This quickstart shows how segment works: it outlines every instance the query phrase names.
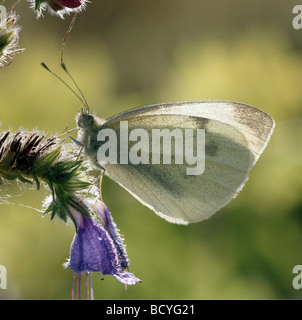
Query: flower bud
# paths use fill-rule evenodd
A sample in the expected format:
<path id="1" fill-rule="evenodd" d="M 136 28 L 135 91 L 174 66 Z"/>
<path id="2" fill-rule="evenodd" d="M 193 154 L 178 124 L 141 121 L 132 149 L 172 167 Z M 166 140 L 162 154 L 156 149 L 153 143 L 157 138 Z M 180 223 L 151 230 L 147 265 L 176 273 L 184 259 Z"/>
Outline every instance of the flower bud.
<path id="1" fill-rule="evenodd" d="M 78 12 L 82 10 L 86 6 L 87 0 L 29 0 L 32 4 L 31 6 L 37 14 L 38 18 L 42 15 L 42 11 L 47 9 L 50 13 L 57 15 L 63 18 L 64 14 L 68 14 L 74 12 Z"/>
<path id="2" fill-rule="evenodd" d="M 15 13 L 11 12 L 11 13 L 7 15 L 6 19 L 3 20 L 0 25 L 0 67 L 4 67 L 8 62 L 8 60 L 12 60 L 14 54 L 22 51 L 25 49 L 18 49 L 19 33 L 21 29 L 16 23 L 18 19 L 18 17 Z"/>
<path id="3" fill-rule="evenodd" d="M 78 8 L 87 2 L 86 0 L 57 0 L 53 2 L 56 2 L 61 5 L 65 7 L 75 9 L 73 8 Z"/>

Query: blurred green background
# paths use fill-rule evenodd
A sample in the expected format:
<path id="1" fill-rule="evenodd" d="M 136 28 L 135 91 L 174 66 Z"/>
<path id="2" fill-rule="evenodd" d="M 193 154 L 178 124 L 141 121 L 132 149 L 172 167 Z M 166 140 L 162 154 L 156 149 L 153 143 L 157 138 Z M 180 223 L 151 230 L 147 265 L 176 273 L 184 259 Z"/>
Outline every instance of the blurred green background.
<path id="1" fill-rule="evenodd" d="M 95 299 L 283 299 L 302 298 L 302 291 L 293 289 L 293 267 L 302 263 L 302 151 L 302 30 L 295 30 L 292 25 L 292 7 L 302 1 L 266 0 L 215 0 L 92 0 L 86 11 L 81 13 L 67 41 L 64 56 L 65 62 L 85 94 L 91 108 L 102 118 L 107 118 L 117 113 L 137 106 L 170 101 L 218 99 L 243 102 L 259 108 L 273 116 L 276 121 L 276 128 L 269 145 L 252 171 L 248 182 L 235 200 L 207 221 L 187 226 L 169 224 L 141 204 L 115 183 L 105 178 L 103 197 L 126 241 L 128 253 L 131 260 L 130 271 L 144 281 L 127 289 L 112 277 L 106 276 L 103 282 L 94 274 Z M 0 71 L 0 90 L 1 130 L 38 129 L 50 134 L 64 131 L 67 124 L 73 128 L 75 114 L 82 106 L 75 96 L 39 65 L 43 61 L 57 73 L 69 81 L 59 65 L 61 42 L 72 16 L 62 19 L 46 14 L 37 21 L 27 1 L 22 1 L 15 8 L 20 17 L 19 23 L 22 27 L 19 45 L 27 50 L 16 56 L 13 63 Z M 72 272 L 61 267 L 68 255 L 75 228 L 57 220 L 53 221 L 30 208 L 1 204 L 0 209 L 0 264 L 7 268 L 7 290 L 0 290 L 0 299 L 71 299 Z M 15 195 L 9 201 L 40 209 L 47 190 L 36 191 L 13 184 L 1 186 L 1 194 Z"/>

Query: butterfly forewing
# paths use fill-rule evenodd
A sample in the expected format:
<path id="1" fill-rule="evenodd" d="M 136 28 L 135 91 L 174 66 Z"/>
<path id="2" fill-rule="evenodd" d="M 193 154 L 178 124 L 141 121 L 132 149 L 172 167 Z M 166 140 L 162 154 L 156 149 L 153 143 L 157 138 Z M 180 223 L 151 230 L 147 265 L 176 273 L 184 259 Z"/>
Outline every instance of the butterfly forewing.
<path id="1" fill-rule="evenodd" d="M 104 142 L 97 141 L 96 136 L 97 130 L 112 129 L 117 135 L 117 163 L 100 164 L 106 168 L 105 174 L 118 183 L 142 203 L 151 209 L 157 214 L 170 222 L 184 224 L 200 221 L 207 218 L 224 206 L 237 195 L 243 186 L 250 170 L 264 149 L 271 135 L 274 125 L 273 119 L 268 115 L 260 110 L 243 104 L 223 101 L 202 101 L 198 102 L 185 102 L 154 105 L 133 109 L 114 116 L 101 125 L 98 125 L 90 135 L 91 141 L 95 144 L 94 151 Z M 170 149 L 163 148 L 152 150 L 152 139 L 154 130 L 166 130 L 173 133 L 176 128 L 179 134 L 185 136 L 186 129 L 191 129 L 195 132 L 199 129 L 203 129 L 205 133 L 204 149 L 205 155 L 204 169 L 202 174 L 189 175 L 186 169 L 191 167 L 193 158 L 188 157 L 180 164 L 176 147 L 183 143 L 183 151 L 185 147 L 185 140 L 177 141 L 172 134 Z M 142 129 L 148 137 L 142 149 L 139 139 L 131 139 L 131 134 L 138 129 Z M 127 143 L 128 156 L 136 153 L 141 162 L 121 159 L 121 145 L 124 149 Z M 128 137 L 121 128 L 121 122 L 127 123 Z M 170 151 L 170 162 L 164 163 L 167 156 Z M 154 164 L 154 159 L 160 159 L 159 163 Z"/>

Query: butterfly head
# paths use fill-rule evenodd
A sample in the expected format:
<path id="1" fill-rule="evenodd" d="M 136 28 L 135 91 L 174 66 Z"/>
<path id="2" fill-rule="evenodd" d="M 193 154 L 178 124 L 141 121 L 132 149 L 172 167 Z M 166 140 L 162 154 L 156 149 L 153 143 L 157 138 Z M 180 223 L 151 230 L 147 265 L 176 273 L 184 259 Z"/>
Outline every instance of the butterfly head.
<path id="1" fill-rule="evenodd" d="M 88 110 L 84 110 L 82 109 L 76 116 L 76 122 L 78 127 L 83 129 L 87 129 L 92 126 L 92 125 L 94 121 L 94 116 L 91 114 L 90 114 Z"/>

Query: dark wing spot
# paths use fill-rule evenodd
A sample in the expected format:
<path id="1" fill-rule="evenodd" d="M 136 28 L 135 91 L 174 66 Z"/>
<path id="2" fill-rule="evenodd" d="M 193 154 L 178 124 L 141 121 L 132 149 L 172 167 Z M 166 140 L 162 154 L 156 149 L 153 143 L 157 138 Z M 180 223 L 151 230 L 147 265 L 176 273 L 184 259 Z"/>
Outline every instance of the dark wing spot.
<path id="1" fill-rule="evenodd" d="M 205 149 L 206 155 L 211 156 L 216 156 L 218 151 L 218 147 L 219 149 L 217 142 L 216 142 L 212 140 L 207 143 L 206 142 Z"/>

